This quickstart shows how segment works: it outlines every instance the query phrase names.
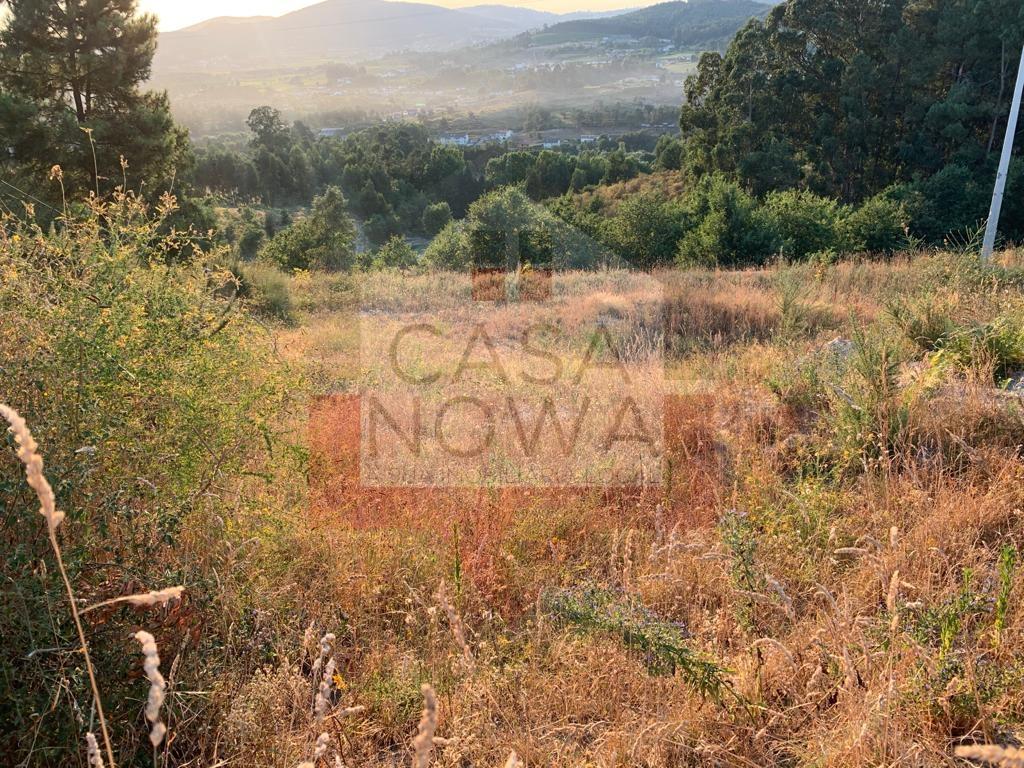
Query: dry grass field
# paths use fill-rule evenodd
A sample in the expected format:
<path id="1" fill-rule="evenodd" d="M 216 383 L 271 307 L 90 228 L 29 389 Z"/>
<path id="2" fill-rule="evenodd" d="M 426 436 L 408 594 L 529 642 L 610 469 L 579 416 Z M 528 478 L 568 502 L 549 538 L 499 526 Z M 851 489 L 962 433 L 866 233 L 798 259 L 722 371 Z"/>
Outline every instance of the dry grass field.
<path id="1" fill-rule="evenodd" d="M 570 332 L 601 316 L 625 349 L 638 338 L 665 360 L 664 470 L 659 482 L 637 487 L 535 487 L 501 483 L 471 487 L 368 488 L 360 479 L 359 330 L 353 328 L 354 309 L 363 309 L 362 334 L 427 318 L 466 333 L 475 313 L 468 280 L 449 275 L 381 275 L 340 299 L 324 285 L 303 287 L 304 320 L 281 336 L 283 353 L 307 368 L 314 398 L 308 428 L 312 470 L 306 546 L 296 602 L 318 605 L 311 634 L 336 633 L 337 707 L 367 707 L 333 723 L 345 765 L 400 765 L 420 709 L 422 682 L 439 692 L 435 765 L 500 765 L 511 749 L 529 766 L 952 765 L 955 745 L 1016 740 L 1022 711 L 1018 605 L 1024 427 L 1020 397 L 999 388 L 1024 360 L 1020 279 L 1014 269 L 983 271 L 961 256 L 922 255 L 895 262 L 789 267 L 733 273 L 665 273 L 652 282 L 623 272 L 556 275 L 551 302 L 539 308 L 513 302 L 487 306 L 496 347 L 506 351 L 538 312 Z M 316 726 L 303 724 L 310 648 L 294 650 L 238 693 L 239 748 L 260 764 L 287 765 L 307 752 Z M 295 729 L 272 738 L 240 726 L 270 713 Z"/>
<path id="2" fill-rule="evenodd" d="M 112 257 L 94 227 L 49 237 L 28 231 L 6 240 L 0 281 L 5 349 L 34 351 L 10 371 L 7 390 L 30 421 L 67 520 L 47 512 L 48 538 L 13 454 L 4 453 L 2 485 L 14 501 L 3 521 L 11 588 L 6 588 L 3 707 L 19 720 L 4 740 L 31 765 L 75 764 L 66 749 L 90 730 L 92 759 L 103 748 L 63 590 L 46 563 L 63 550 L 61 572 L 80 615 L 116 752 L 147 764 L 152 726 L 157 766 L 515 766 L 936 766 L 957 764 L 955 750 L 989 744 L 1007 749 L 979 753 L 1011 766 L 1024 715 L 1020 549 L 1024 543 L 1024 409 L 1018 387 L 1024 364 L 1024 273 L 1012 251 L 988 269 L 967 254 L 919 253 L 888 261 L 782 266 L 750 271 L 574 272 L 554 275 L 539 300 L 527 300 L 512 287 L 501 300 L 475 301 L 470 277 L 448 273 L 296 274 L 287 285 L 298 319 L 291 325 L 228 324 L 217 273 L 184 267 L 139 267 Z M 616 407 L 608 392 L 637 398 L 636 418 L 650 427 L 650 441 L 609 441 L 607 431 L 581 426 L 572 456 L 563 443 L 587 398 L 606 423 Z M 394 423 L 374 425 L 388 460 L 378 467 L 367 453 L 370 396 L 387 400 Z M 421 396 L 427 435 L 422 454 L 401 453 L 412 422 L 409 395 Z M 451 397 L 476 400 L 442 425 L 455 451 L 438 452 L 436 409 Z M 22 425 L 20 454 L 42 499 L 45 489 Z M 114 232 L 130 203 L 103 211 Z M 463 450 L 489 430 L 488 452 Z M 31 271 L 40 258 L 68 269 Z M 48 631 L 70 646 L 49 648 Z M 50 703 L 28 709 L 37 691 Z"/>

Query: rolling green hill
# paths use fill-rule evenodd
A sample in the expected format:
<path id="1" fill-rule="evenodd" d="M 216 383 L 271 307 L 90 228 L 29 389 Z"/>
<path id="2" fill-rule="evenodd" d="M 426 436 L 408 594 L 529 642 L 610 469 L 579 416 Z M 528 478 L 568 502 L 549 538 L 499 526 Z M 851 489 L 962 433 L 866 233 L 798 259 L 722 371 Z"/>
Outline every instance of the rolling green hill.
<path id="1" fill-rule="evenodd" d="M 770 7 L 755 0 L 692 0 L 688 2 L 677 1 L 663 3 L 628 13 L 606 18 L 573 20 L 552 25 L 542 30 L 522 34 L 517 40 L 526 47 L 568 43 L 599 42 L 607 38 L 653 39 L 670 40 L 677 45 L 703 49 L 724 48 L 737 30 L 751 18 L 764 16 Z"/>

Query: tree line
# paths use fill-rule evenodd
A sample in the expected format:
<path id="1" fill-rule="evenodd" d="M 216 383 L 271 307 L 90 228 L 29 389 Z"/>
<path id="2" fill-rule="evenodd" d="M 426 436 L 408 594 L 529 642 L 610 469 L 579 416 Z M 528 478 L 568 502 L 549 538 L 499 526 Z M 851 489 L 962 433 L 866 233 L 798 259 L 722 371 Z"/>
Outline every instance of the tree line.
<path id="1" fill-rule="evenodd" d="M 764 20 L 751 20 L 735 37 L 724 54 L 704 53 L 696 74 L 687 79 L 680 121 L 682 134 L 677 164 L 691 179 L 720 172 L 757 197 L 778 189 L 799 189 L 853 204 L 880 195 L 906 205 L 918 235 L 937 242 L 947 233 L 975 225 L 985 216 L 1024 34 L 1024 6 L 1017 0 L 894 0 L 882 3 L 847 0 L 790 0 L 773 8 Z M 1018 239 L 1024 232 L 1022 169 L 1019 161 L 1014 164 L 1010 209 L 1005 212 L 1009 232 Z"/>
<path id="2" fill-rule="evenodd" d="M 69 0 L 65 8 L 40 0 L 15 0 L 0 33 L 0 165 L 4 169 L 3 203 L 8 210 L 36 200 L 56 213 L 65 197 L 127 185 L 153 200 L 173 190 L 182 204 L 168 226 L 220 231 L 245 259 L 261 254 L 288 269 L 412 262 L 402 236 L 440 237 L 439 245 L 469 242 L 459 235 L 476 218 L 493 219 L 489 204 L 548 228 L 554 218 L 642 267 L 675 264 L 756 264 L 777 256 L 794 259 L 864 250 L 884 253 L 912 243 L 940 243 L 949 236 L 968 237 L 984 216 L 1010 97 L 1017 53 L 1024 42 L 1024 7 L 1016 0 L 901 0 L 867 4 L 850 0 L 790 0 L 743 27 L 723 54 L 707 52 L 686 84 L 678 137 L 635 135 L 557 150 L 511 150 L 499 144 L 461 148 L 436 142 L 425 125 L 386 121 L 339 138 L 319 136 L 303 122 L 288 124 L 272 106 L 257 107 L 248 118 L 249 136 L 195 147 L 171 119 L 166 95 L 142 91 L 155 48 L 155 19 L 137 15 L 134 0 Z M 668 200 L 644 191 L 607 210 L 584 190 L 607 187 L 659 170 L 678 172 L 686 192 Z M 1024 169 L 1014 161 L 1004 207 L 1003 234 L 1024 240 Z M 221 201 L 256 203 L 225 219 L 202 197 L 210 191 Z M 548 206 L 531 219 L 506 189 Z M 539 107 L 527 119 L 538 131 L 555 117 Z M 646 119 L 661 119 L 662 111 L 637 106 L 626 110 Z M 377 253 L 357 259 L 355 244 L 362 236 Z"/>

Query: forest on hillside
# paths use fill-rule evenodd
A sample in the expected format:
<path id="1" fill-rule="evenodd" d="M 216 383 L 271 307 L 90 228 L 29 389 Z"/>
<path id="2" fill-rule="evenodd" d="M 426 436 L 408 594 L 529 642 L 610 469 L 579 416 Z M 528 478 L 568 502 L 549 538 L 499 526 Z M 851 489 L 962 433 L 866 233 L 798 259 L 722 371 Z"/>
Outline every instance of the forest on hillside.
<path id="1" fill-rule="evenodd" d="M 311 208 L 315 197 L 336 186 L 359 238 L 341 238 L 362 254 L 340 255 L 332 264 L 385 264 L 373 254 L 395 238 L 430 239 L 446 230 L 435 251 L 457 238 L 474 200 L 511 185 L 601 246 L 643 266 L 678 264 L 749 265 L 784 259 L 833 258 L 844 253 L 891 253 L 909 246 L 972 241 L 985 217 L 1022 36 L 1021 9 L 1012 1 L 875 4 L 783 3 L 741 29 L 724 53 L 706 53 L 687 83 L 676 135 L 639 128 L 632 134 L 585 143 L 566 141 L 550 148 L 508 147 L 499 139 L 468 148 L 439 142 L 436 126 L 395 123 L 353 129 L 347 136 L 319 136 L 301 122 L 290 124 L 271 105 L 252 108 L 248 136 L 222 137 L 195 147 L 172 121 L 166 96 L 141 91 L 152 53 L 153 19 L 134 18 L 119 29 L 101 30 L 119 45 L 98 48 L 103 66 L 91 66 L 84 48 L 54 60 L 45 34 L 68 20 L 48 15 L 49 3 L 26 3 L 3 32 L 4 67 L 0 128 L 10 149 L 4 162 L 9 203 L 30 194 L 51 212 L 59 210 L 60 190 L 44 177 L 55 162 L 63 168 L 65 194 L 111 190 L 124 180 L 151 199 L 172 188 L 180 201 L 174 224 L 228 241 L 243 262 L 264 253 L 286 267 L 310 262 L 307 257 L 281 254 L 302 239 L 282 232 Z M 640 187 L 625 204 L 603 208 L 604 197 L 584 192 L 661 172 L 677 173 L 682 183 L 670 199 L 655 199 Z M 1024 173 L 1015 157 L 1008 185 L 1001 232 L 1010 243 L 1024 237 Z M 568 119 L 541 108 L 525 116 L 524 129 L 541 131 Z M 617 118 L 655 126 L 662 111 L 646 107 Z M 622 17 L 637 24 L 666 13 L 669 4 Z M 418 244 L 419 257 L 399 249 L 408 264 L 437 261 Z M 620 23 L 614 18 L 566 24 L 604 25 Z M 554 220 L 536 208 L 535 227 Z M 40 76 L 43 59 L 54 73 Z"/>

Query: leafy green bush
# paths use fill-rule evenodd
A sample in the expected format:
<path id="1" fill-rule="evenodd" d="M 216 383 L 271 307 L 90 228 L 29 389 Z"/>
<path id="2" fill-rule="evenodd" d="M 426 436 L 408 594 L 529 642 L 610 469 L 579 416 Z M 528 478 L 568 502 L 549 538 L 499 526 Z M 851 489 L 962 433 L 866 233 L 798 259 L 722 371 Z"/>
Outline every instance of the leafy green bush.
<path id="1" fill-rule="evenodd" d="M 414 266 L 419 262 L 416 252 L 402 236 L 393 236 L 374 253 L 371 263 L 373 267 L 378 269 L 391 268 L 407 269 Z"/>
<path id="2" fill-rule="evenodd" d="M 424 209 L 422 217 L 422 226 L 425 233 L 430 236 L 435 236 L 447 226 L 452 221 L 452 212 L 448 202 L 441 202 L 435 204 L 429 205 Z"/>
<path id="3" fill-rule="evenodd" d="M 687 228 L 686 215 L 678 204 L 667 201 L 655 191 L 631 196 L 620 205 L 616 214 L 605 226 L 606 241 L 634 267 L 646 269 L 671 263 L 677 251 L 679 239 Z"/>
<path id="4" fill-rule="evenodd" d="M 820 197 L 809 191 L 787 190 L 768 194 L 760 210 L 760 218 L 773 235 L 780 254 L 789 260 L 802 260 L 813 254 L 835 247 L 837 240 L 837 225 L 840 215 L 840 208 L 836 200 Z"/>
<path id="5" fill-rule="evenodd" d="M 889 317 L 907 339 L 924 351 L 934 351 L 942 347 L 958 329 L 957 323 L 950 311 L 949 297 L 944 295 L 927 294 L 910 298 L 893 298 L 886 304 L 886 311 Z"/>
<path id="6" fill-rule="evenodd" d="M 547 266 L 553 262 L 553 249 L 550 229 L 553 218 L 545 209 L 535 206 L 521 190 L 515 187 L 507 187 L 484 195 L 471 206 L 465 224 L 466 244 L 470 251 L 472 266 L 490 268 L 516 267 L 516 262 Z"/>
<path id="7" fill-rule="evenodd" d="M 1024 311 L 1002 313 L 989 322 L 956 330 L 948 335 L 941 347 L 941 354 L 963 368 L 989 368 L 998 380 L 1024 369 Z"/>
<path id="8" fill-rule="evenodd" d="M 355 229 L 344 197 L 338 188 L 330 187 L 322 195 L 314 198 L 312 209 L 309 216 L 276 233 L 260 252 L 261 257 L 286 269 L 318 269 L 337 270 L 351 268 L 354 262 Z"/>
<path id="9" fill-rule="evenodd" d="M 666 135 L 662 135 L 658 140 L 655 150 L 655 160 L 654 167 L 658 170 L 677 170 L 681 169 L 683 162 L 683 153 L 684 149 L 682 141 L 672 136 Z"/>
<path id="10" fill-rule="evenodd" d="M 848 209 L 838 222 L 837 246 L 849 252 L 894 253 L 907 245 L 907 218 L 904 206 L 887 195 L 881 194 L 868 199 L 858 206 Z"/>
<path id="11" fill-rule="evenodd" d="M 614 255 L 599 242 L 553 215 L 548 209 L 531 201 L 523 191 L 516 187 L 508 187 L 486 194 L 472 205 L 464 221 L 450 223 L 435 239 L 423 254 L 423 263 L 435 269 L 499 268 L 512 270 L 525 265 L 541 268 L 594 268 L 614 262 Z"/>
<path id="12" fill-rule="evenodd" d="M 736 266 L 763 263 L 775 250 L 774 234 L 759 215 L 756 202 L 737 185 L 720 174 L 704 177 L 687 198 L 686 207 L 691 219 L 698 223 L 684 235 L 679 244 L 677 262 L 682 266 Z"/>
<path id="13" fill-rule="evenodd" d="M 979 227 L 987 213 L 991 192 L 991 178 L 982 184 L 976 173 L 961 165 L 951 164 L 929 177 L 907 184 L 894 187 L 886 193 L 891 199 L 904 204 L 912 233 L 930 243 L 942 243 L 948 236 L 975 230 Z"/>
<path id="14" fill-rule="evenodd" d="M 470 253 L 465 240 L 465 228 L 463 222 L 453 221 L 448 224 L 433 240 L 423 254 L 423 263 L 432 268 L 442 270 L 463 270 L 468 269 L 470 262 Z"/>
<path id="15" fill-rule="evenodd" d="M 402 230 L 402 223 L 398 216 L 390 213 L 378 213 L 369 217 L 363 224 L 363 231 L 368 241 L 375 246 L 381 245 L 390 238 L 400 234 Z"/>
<path id="16" fill-rule="evenodd" d="M 65 563 L 80 594 L 93 602 L 167 584 L 186 584 L 188 596 L 159 629 L 162 649 L 189 647 L 204 663 L 183 665 L 177 680 L 187 690 L 215 690 L 231 668 L 248 663 L 236 655 L 251 639 L 232 636 L 246 599 L 233 584 L 235 555 L 246 509 L 255 507 L 261 483 L 240 478 L 265 466 L 267 447 L 278 444 L 272 426 L 285 410 L 285 371 L 261 329 L 234 299 L 234 277 L 213 266 L 227 251 L 208 253 L 196 245 L 193 258 L 178 262 L 166 257 L 179 249 L 181 238 L 160 236 L 160 224 L 175 206 L 166 198 L 153 217 L 136 197 L 118 195 L 109 204 L 92 201 L 81 215 L 50 231 L 12 219 L 5 220 L 0 240 L 0 370 L 4 399 L 28 420 L 42 449 L 60 508 L 67 513 Z M 83 671 L 70 620 L 52 607 L 63 600 L 59 581 L 52 578 L 37 505 L 8 446 L 0 447 L 0 574 L 12 599 L 0 600 L 0 663 L 6 682 L 0 689 L 0 746 L 11 761 L 64 762 L 59 756 L 81 754 L 82 717 L 88 722 Z M 138 618 L 121 607 L 89 617 L 87 631 L 122 764 L 133 764 L 150 750 L 137 739 L 139 687 L 131 672 L 138 660 L 130 635 Z M 220 701 L 205 698 L 189 705 L 196 717 L 205 717 Z M 187 736 L 174 745 L 173 762 L 192 760 Z M 53 650 L 38 654 L 42 637 Z"/>

